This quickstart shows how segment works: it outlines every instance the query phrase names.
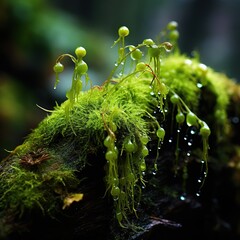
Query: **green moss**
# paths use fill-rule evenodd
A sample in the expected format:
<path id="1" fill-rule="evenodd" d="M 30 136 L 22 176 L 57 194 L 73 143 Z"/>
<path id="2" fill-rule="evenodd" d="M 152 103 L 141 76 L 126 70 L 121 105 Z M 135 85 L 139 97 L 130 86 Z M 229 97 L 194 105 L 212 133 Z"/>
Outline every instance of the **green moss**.
<path id="1" fill-rule="evenodd" d="M 41 203 L 44 199 L 43 193 L 40 188 L 41 182 L 38 175 L 34 173 L 20 168 L 18 164 L 15 163 L 8 167 L 5 171 L 1 173 L 0 191 L 1 191 L 0 205 L 1 209 L 8 209 L 8 208 L 16 210 L 18 215 L 22 215 L 26 209 L 31 209 L 37 207 L 43 208 Z"/>
<path id="2" fill-rule="evenodd" d="M 83 80 L 89 81 L 87 73 L 79 72 L 78 64 L 84 61 L 79 56 L 75 57 L 65 54 L 58 58 L 57 63 L 65 57 L 70 57 L 75 65 L 71 88 L 67 94 L 67 100 L 51 112 L 27 138 L 23 144 L 17 147 L 13 153 L 17 156 L 13 165 L 9 165 L 7 170 L 1 173 L 1 189 L 0 208 L 10 207 L 16 209 L 21 213 L 36 206 L 43 210 L 56 208 L 70 189 L 76 189 L 79 182 L 75 175 L 75 171 L 81 172 L 90 161 L 89 156 L 104 163 L 106 191 L 107 195 L 112 197 L 115 208 L 116 218 L 121 226 L 128 225 L 128 215 L 137 212 L 137 205 L 141 198 L 141 188 L 148 184 L 144 179 L 144 173 L 148 167 L 156 171 L 160 152 L 158 148 L 163 147 L 168 140 L 163 138 L 174 135 L 178 136 L 176 142 L 176 165 L 179 157 L 179 136 L 173 129 L 194 127 L 197 134 L 201 136 L 202 147 L 196 151 L 199 159 L 203 160 L 204 179 L 207 175 L 207 168 L 210 129 L 206 123 L 216 122 L 216 128 L 220 129 L 226 124 L 227 108 L 230 99 L 225 89 L 225 77 L 202 64 L 195 58 L 191 59 L 184 55 L 180 54 L 178 49 L 170 53 L 165 53 L 173 46 L 168 42 L 157 44 L 148 40 L 135 47 L 124 46 L 124 36 L 120 42 L 118 62 L 106 82 L 101 86 L 94 86 L 90 90 L 83 92 L 81 88 Z M 30 150 L 35 151 L 45 149 L 50 158 L 32 170 L 21 165 L 21 162 Z M 204 115 L 199 109 L 204 108 L 206 101 L 204 93 L 209 91 L 215 114 Z M 149 145 L 150 140 L 157 145 L 155 153 L 151 152 L 151 158 L 155 158 L 154 164 L 150 166 L 146 162 L 150 150 Z M 131 57 L 135 49 L 140 49 L 147 54 L 145 59 L 135 58 Z M 37 165 L 41 156 L 33 159 L 32 165 Z M 175 118 L 177 114 L 183 114 L 181 120 Z"/>

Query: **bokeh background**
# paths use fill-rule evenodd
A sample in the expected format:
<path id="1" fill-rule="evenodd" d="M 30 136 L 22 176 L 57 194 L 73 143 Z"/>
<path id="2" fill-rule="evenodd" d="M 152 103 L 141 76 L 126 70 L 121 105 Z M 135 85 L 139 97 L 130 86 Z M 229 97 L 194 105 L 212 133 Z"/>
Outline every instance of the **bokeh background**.
<path id="1" fill-rule="evenodd" d="M 218 71 L 226 74 L 235 81 L 240 81 L 240 69 L 239 65 L 240 53 L 240 0 L 118 0 L 50 0 L 0 0 L 0 137 L 0 160 L 8 155 L 10 151 L 23 142 L 25 136 L 30 133 L 47 114 L 36 105 L 52 110 L 56 103 L 61 103 L 65 98 L 65 90 L 70 87 L 72 66 L 70 61 L 64 62 L 66 69 L 61 78 L 65 80 L 59 83 L 58 89 L 54 90 L 54 76 L 52 68 L 57 57 L 63 53 L 74 53 L 75 48 L 81 45 L 87 49 L 87 55 L 85 59 L 89 66 L 89 74 L 94 84 L 101 84 L 107 77 L 113 67 L 116 56 L 116 49 L 111 49 L 113 42 L 117 37 L 117 31 L 120 26 L 124 25 L 128 26 L 131 32 L 128 41 L 133 44 L 137 44 L 146 38 L 155 38 L 168 22 L 173 20 L 178 22 L 178 28 L 180 33 L 179 46 L 182 52 L 190 56 L 195 52 L 199 53 L 202 62 Z"/>

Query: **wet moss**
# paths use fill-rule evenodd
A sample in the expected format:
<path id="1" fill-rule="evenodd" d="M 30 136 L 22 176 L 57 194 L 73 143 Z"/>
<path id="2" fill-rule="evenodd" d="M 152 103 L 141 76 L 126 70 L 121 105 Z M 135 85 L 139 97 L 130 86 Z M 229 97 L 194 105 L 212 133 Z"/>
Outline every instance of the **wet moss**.
<path id="1" fill-rule="evenodd" d="M 14 150 L 8 158 L 2 161 L 0 188 L 0 212 L 4 215 L 8 208 L 17 216 L 22 216 L 26 212 L 37 209 L 44 214 L 54 216 L 60 212 L 64 212 L 77 202 L 81 203 L 87 193 L 84 189 L 85 179 L 91 179 L 91 169 L 97 166 L 99 173 L 97 180 L 101 177 L 104 188 L 103 198 L 111 199 L 114 210 L 113 217 L 120 226 L 133 228 L 129 219 L 134 215 L 138 216 L 138 207 L 146 186 L 153 184 L 153 180 L 147 182 L 145 176 L 146 172 L 152 172 L 155 176 L 159 171 L 159 162 L 166 149 L 173 152 L 174 158 L 170 172 L 177 175 L 179 168 L 184 183 L 181 192 L 185 190 L 186 181 L 189 175 L 186 160 L 190 160 L 190 155 L 193 154 L 199 166 L 199 182 L 197 192 L 202 188 L 208 173 L 209 138 L 220 141 L 229 137 L 231 126 L 228 117 L 228 108 L 233 91 L 227 91 L 231 81 L 232 90 L 236 84 L 224 75 L 216 72 L 203 64 L 196 58 L 190 58 L 180 53 L 179 48 L 169 54 L 168 51 L 173 46 L 168 42 L 157 44 L 148 40 L 135 47 L 125 46 L 122 38 L 119 49 L 119 59 L 109 78 L 100 86 L 94 86 L 83 92 L 81 88 L 84 80 L 89 81 L 86 71 L 81 72 L 78 67 L 83 60 L 81 55 L 76 57 L 66 54 L 58 58 L 56 65 L 65 57 L 71 57 L 75 65 L 72 81 L 73 85 L 67 94 L 67 100 L 60 105 L 56 106 L 23 143 Z M 131 57 L 136 49 L 146 51 L 146 58 L 141 60 Z M 170 196 L 175 196 L 179 190 L 170 190 L 158 183 Z M 2 229 L 7 229 L 8 225 L 4 225 L 2 220 Z M 192 144 L 193 139 L 198 144 Z M 57 75 L 56 87 L 59 80 Z M 130 68 L 127 66 L 131 60 Z"/>

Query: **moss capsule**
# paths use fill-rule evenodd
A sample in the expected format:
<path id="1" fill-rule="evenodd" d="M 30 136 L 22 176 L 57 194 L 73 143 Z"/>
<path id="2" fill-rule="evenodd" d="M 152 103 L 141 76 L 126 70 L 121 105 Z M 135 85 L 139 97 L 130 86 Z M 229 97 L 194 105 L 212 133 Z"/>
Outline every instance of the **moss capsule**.
<path id="1" fill-rule="evenodd" d="M 78 63 L 77 64 L 76 69 L 77 73 L 83 75 L 81 74 L 85 74 L 88 70 L 88 66 L 83 60 Z"/>
<path id="2" fill-rule="evenodd" d="M 129 35 L 129 29 L 125 26 L 121 26 L 123 27 L 120 27 L 118 31 L 119 37 L 125 37 Z"/>
<path id="3" fill-rule="evenodd" d="M 110 161 L 114 161 L 117 160 L 118 156 L 117 152 L 113 150 L 108 150 L 105 155 L 106 160 Z"/>
<path id="4" fill-rule="evenodd" d="M 64 70 L 64 66 L 59 62 L 58 62 L 54 65 L 53 69 L 55 73 L 60 73 Z"/>
<path id="5" fill-rule="evenodd" d="M 171 30 L 175 30 L 178 26 L 178 23 L 176 21 L 172 21 L 167 24 L 167 29 L 173 31 Z"/>
<path id="6" fill-rule="evenodd" d="M 177 94 L 175 94 L 170 97 L 170 101 L 174 104 L 180 103 L 179 102 L 180 98 L 179 97 Z"/>
<path id="7" fill-rule="evenodd" d="M 131 58 L 134 60 L 140 60 L 142 58 L 143 54 L 141 50 L 139 49 L 134 50 L 131 54 Z"/>
<path id="8" fill-rule="evenodd" d="M 147 156 L 149 153 L 149 151 L 147 147 L 145 145 L 142 150 L 142 153 L 143 157 Z"/>
<path id="9" fill-rule="evenodd" d="M 180 124 L 184 123 L 185 119 L 185 115 L 181 112 L 178 112 L 176 115 L 176 122 Z"/>
<path id="10" fill-rule="evenodd" d="M 200 134 L 203 136 L 201 137 L 208 138 L 211 133 L 211 131 L 207 124 L 204 122 L 202 122 L 201 125 L 202 125 L 200 129 Z"/>
<path id="11" fill-rule="evenodd" d="M 124 147 L 126 151 L 126 152 L 130 153 L 134 152 L 135 148 L 134 143 L 129 139 L 124 145 Z"/>
<path id="12" fill-rule="evenodd" d="M 161 126 L 157 131 L 156 133 L 159 139 L 163 140 L 165 135 L 165 131 Z"/>
<path id="13" fill-rule="evenodd" d="M 193 112 L 189 112 L 186 117 L 186 121 L 188 126 L 197 126 L 197 117 Z"/>
<path id="14" fill-rule="evenodd" d="M 86 54 L 86 49 L 82 47 L 78 47 L 77 49 L 76 47 L 75 53 L 78 58 L 83 58 Z"/>

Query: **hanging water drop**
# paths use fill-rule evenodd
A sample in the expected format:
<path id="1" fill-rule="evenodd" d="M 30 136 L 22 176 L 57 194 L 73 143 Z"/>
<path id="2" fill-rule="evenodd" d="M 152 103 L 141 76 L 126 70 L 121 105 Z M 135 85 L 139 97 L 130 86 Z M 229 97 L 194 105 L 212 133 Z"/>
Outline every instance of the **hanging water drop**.
<path id="1" fill-rule="evenodd" d="M 200 197 L 201 194 L 199 190 L 196 194 L 197 197 Z"/>
<path id="2" fill-rule="evenodd" d="M 197 132 L 195 127 L 191 127 L 190 132 L 190 134 L 194 135 L 195 133 L 196 135 L 196 131 Z"/>
<path id="3" fill-rule="evenodd" d="M 187 141 L 188 139 L 188 135 L 185 135 L 183 139 L 185 140 L 183 141 Z"/>
<path id="4" fill-rule="evenodd" d="M 180 196 L 180 200 L 185 201 L 186 199 L 185 195 L 184 197 L 185 194 L 184 194 Z"/>
<path id="5" fill-rule="evenodd" d="M 185 154 L 189 157 L 191 156 L 191 152 L 189 151 Z"/>

